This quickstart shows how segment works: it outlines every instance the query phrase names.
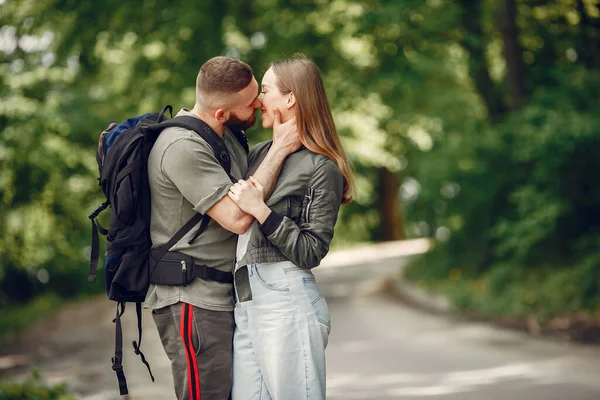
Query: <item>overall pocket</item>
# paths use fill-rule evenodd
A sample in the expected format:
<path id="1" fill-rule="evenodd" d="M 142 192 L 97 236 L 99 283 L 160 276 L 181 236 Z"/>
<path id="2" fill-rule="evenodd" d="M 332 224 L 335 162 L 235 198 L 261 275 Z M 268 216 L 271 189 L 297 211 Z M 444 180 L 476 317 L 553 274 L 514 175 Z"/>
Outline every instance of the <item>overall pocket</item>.
<path id="1" fill-rule="evenodd" d="M 195 263 L 193 257 L 177 252 L 166 252 L 158 262 L 152 261 L 153 265 L 152 269 L 150 271 L 150 282 L 154 284 L 173 286 L 185 286 L 194 280 L 194 273 Z"/>
<path id="2" fill-rule="evenodd" d="M 314 190 L 312 187 L 308 187 L 306 190 L 303 200 L 302 199 L 300 218 L 301 222 L 306 223 L 310 223 L 311 221 L 310 217 L 311 209 L 313 205 L 314 194 Z"/>
<path id="3" fill-rule="evenodd" d="M 252 274 L 256 275 L 256 280 L 265 288 L 271 291 L 275 291 L 282 292 L 289 291 L 289 286 L 283 269 L 278 264 L 280 263 L 262 263 L 260 264 L 255 264 L 250 267 L 250 275 L 252 279 Z"/>
<path id="4" fill-rule="evenodd" d="M 130 224 L 135 214 L 135 207 L 137 200 L 133 182 L 131 175 L 125 175 L 117 183 L 114 196 L 111 203 L 117 217 L 123 224 Z"/>
<path id="5" fill-rule="evenodd" d="M 305 292 L 311 305 L 313 311 L 319 323 L 325 325 L 329 331 L 330 327 L 330 317 L 327 303 L 320 290 L 318 286 L 314 277 L 302 277 L 303 287 Z"/>
<path id="6" fill-rule="evenodd" d="M 141 181 L 142 177 L 141 171 L 142 167 L 140 149 L 134 147 L 132 151 L 125 157 L 120 166 L 115 179 L 115 186 L 112 192 L 111 206 L 116 216 L 123 224 L 128 225 L 133 221 L 137 211 L 137 204 L 140 200 Z"/>
<path id="7" fill-rule="evenodd" d="M 152 316 L 156 324 L 160 339 L 164 349 L 170 361 L 172 359 L 179 354 L 182 341 L 181 340 L 180 333 L 174 318 L 171 306 L 168 306 L 163 308 L 152 310 Z"/>
<path id="8" fill-rule="evenodd" d="M 121 258 L 125 252 L 124 250 L 117 250 L 119 251 L 109 252 L 107 250 L 104 267 L 105 277 L 105 287 L 107 295 L 110 297 L 111 288 L 116 272 L 119 267 L 121 262 Z"/>
<path id="9" fill-rule="evenodd" d="M 120 301 L 143 301 L 145 297 L 149 284 L 148 249 L 137 248 L 124 253 L 120 256 L 113 255 L 107 256 L 106 271 L 106 279 L 108 295 L 111 300 Z"/>

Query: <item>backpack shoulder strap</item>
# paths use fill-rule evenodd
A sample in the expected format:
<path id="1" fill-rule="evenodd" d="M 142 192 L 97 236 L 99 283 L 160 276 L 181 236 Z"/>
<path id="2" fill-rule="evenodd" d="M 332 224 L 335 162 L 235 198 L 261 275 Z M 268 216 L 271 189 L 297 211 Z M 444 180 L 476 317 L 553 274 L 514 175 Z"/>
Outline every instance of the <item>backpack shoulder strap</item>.
<path id="1" fill-rule="evenodd" d="M 191 130 L 201 136 L 211 147 L 218 162 L 223 168 L 233 183 L 237 181 L 231 174 L 231 160 L 229 152 L 222 138 L 207 124 L 198 118 L 190 116 L 178 116 L 162 122 L 157 125 L 158 128 L 163 129 L 170 127 L 179 127 Z M 202 221 L 197 231 L 188 243 L 192 244 L 206 229 L 210 220 L 208 215 L 195 214 L 165 245 L 153 250 L 153 259 L 155 263 L 159 261 L 169 249 L 175 245 L 180 240 L 197 224 Z M 238 136 L 235 137 L 240 140 Z"/>
<path id="2" fill-rule="evenodd" d="M 231 160 L 229 152 L 222 138 L 211 128 L 203 121 L 198 118 L 190 116 L 179 116 L 168 120 L 164 121 L 159 124 L 160 128 L 164 129 L 170 127 L 179 127 L 192 130 L 204 139 L 212 148 L 215 156 L 217 160 L 229 176 L 233 183 L 237 181 L 231 176 Z"/>
<path id="3" fill-rule="evenodd" d="M 244 131 L 231 129 L 231 131 L 234 135 L 240 144 L 244 149 L 247 155 L 249 152 L 249 142 L 247 136 L 246 136 Z"/>
<path id="4" fill-rule="evenodd" d="M 172 247 L 177 243 L 201 221 L 203 221 L 193 239 L 187 243 L 192 244 L 195 240 L 206 228 L 210 220 L 210 216 L 196 213 L 185 225 L 181 227 L 167 243 L 161 246 L 151 250 L 151 260 L 153 264 L 158 263 L 169 250 Z"/>

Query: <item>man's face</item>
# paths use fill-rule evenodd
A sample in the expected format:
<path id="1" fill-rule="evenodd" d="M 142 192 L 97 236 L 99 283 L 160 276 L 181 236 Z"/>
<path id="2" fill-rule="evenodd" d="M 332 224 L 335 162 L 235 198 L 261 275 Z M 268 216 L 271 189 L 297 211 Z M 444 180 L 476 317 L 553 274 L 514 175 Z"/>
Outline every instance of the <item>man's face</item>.
<path id="1" fill-rule="evenodd" d="M 244 130 L 244 131 L 250 128 L 255 125 L 256 119 L 255 110 L 253 109 L 251 114 L 249 118 L 245 119 L 241 119 L 236 113 L 232 112 L 230 114 L 229 119 L 222 124 L 233 130 L 238 130 L 236 131 Z"/>
<path id="2" fill-rule="evenodd" d="M 262 106 L 258 97 L 258 84 L 255 78 L 253 78 L 249 85 L 245 88 L 238 92 L 239 96 L 239 100 L 235 108 L 231 109 L 229 117 L 227 121 L 223 123 L 226 126 L 231 129 L 238 130 L 245 130 L 253 126 L 256 121 L 255 111 Z"/>

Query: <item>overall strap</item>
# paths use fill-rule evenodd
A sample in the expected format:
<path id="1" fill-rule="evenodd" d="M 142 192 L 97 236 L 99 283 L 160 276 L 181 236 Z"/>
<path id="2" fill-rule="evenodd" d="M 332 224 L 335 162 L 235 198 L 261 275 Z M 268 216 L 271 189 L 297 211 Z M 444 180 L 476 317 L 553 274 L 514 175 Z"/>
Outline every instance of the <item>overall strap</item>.
<path id="1" fill-rule="evenodd" d="M 231 176 L 231 160 L 229 152 L 224 141 L 210 126 L 200 119 L 192 116 L 178 116 L 160 123 L 159 126 L 164 129 L 170 127 L 179 127 L 191 130 L 193 131 L 203 138 L 212 148 L 215 156 L 218 162 L 229 176 L 233 183 L 237 181 Z"/>
<path id="2" fill-rule="evenodd" d="M 123 337 L 122 332 L 121 317 L 125 311 L 125 304 L 126 303 L 122 302 L 117 303 L 116 317 L 114 321 L 116 325 L 115 356 L 112 359 L 112 368 L 116 373 L 118 381 L 119 387 L 120 395 L 124 395 L 128 394 L 127 382 L 123 371 L 123 367 L 122 363 L 123 357 Z"/>
<path id="3" fill-rule="evenodd" d="M 244 131 L 231 129 L 231 131 L 242 146 L 247 154 L 249 153 L 249 142 L 247 136 L 246 136 Z"/>
<path id="4" fill-rule="evenodd" d="M 98 215 L 109 206 L 109 202 L 107 201 L 96 208 L 88 217 L 90 218 L 92 226 L 92 246 L 90 260 L 90 269 L 88 279 L 88 283 L 94 283 L 96 279 L 97 270 L 97 266 L 99 258 L 99 239 L 98 232 L 106 236 L 109 231 L 102 227 L 97 220 Z"/>
<path id="5" fill-rule="evenodd" d="M 162 122 L 158 126 L 163 129 L 170 127 L 178 127 L 191 130 L 198 134 L 210 145 L 217 160 L 234 184 L 236 180 L 231 174 L 231 157 L 223 139 L 207 124 L 200 119 L 192 116 L 177 116 L 173 118 Z M 197 214 L 181 228 L 171 240 L 165 245 L 159 248 L 157 255 L 153 257 L 155 262 L 161 259 L 163 255 L 197 224 L 202 217 L 202 223 L 188 244 L 192 244 L 206 229 L 210 221 L 210 217 L 206 215 Z M 245 140 L 245 145 L 242 140 L 240 133 L 233 132 L 235 136 L 242 145 L 247 150 L 248 145 L 246 136 L 241 131 L 241 134 Z"/>
<path id="6" fill-rule="evenodd" d="M 218 282 L 223 283 L 233 284 L 233 276 L 232 272 L 221 271 L 215 268 L 210 267 L 205 265 L 195 265 L 194 270 L 194 277 L 199 278 L 205 280 L 209 280 Z"/>
<path id="7" fill-rule="evenodd" d="M 201 229 L 204 224 L 208 225 L 208 222 L 204 223 L 204 220 L 209 221 L 211 217 L 197 213 L 182 227 L 178 230 L 176 234 L 164 245 L 152 250 L 152 259 L 154 263 L 157 263 L 169 250 L 172 247 L 177 243 L 195 226 L 203 219 L 203 222 Z M 195 237 L 199 236 L 198 232 Z"/>
<path id="8" fill-rule="evenodd" d="M 139 342 L 133 341 L 133 345 L 135 354 L 140 356 L 142 362 L 147 368 L 153 383 L 155 379 L 150 368 L 150 366 L 141 350 L 140 350 L 142 338 L 142 302 L 136 302 L 136 311 L 138 326 L 138 332 L 139 336 L 137 341 Z"/>

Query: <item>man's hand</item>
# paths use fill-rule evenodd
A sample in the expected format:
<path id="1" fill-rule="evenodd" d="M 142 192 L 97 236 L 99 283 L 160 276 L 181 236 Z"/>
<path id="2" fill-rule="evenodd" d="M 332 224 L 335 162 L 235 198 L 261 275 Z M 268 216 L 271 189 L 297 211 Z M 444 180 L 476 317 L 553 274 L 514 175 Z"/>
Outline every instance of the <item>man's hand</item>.
<path id="1" fill-rule="evenodd" d="M 263 198 L 268 197 L 273 189 L 283 163 L 288 155 L 298 150 L 302 144 L 300 140 L 295 117 L 281 124 L 281 115 L 279 111 L 274 108 L 273 143 L 267 154 L 254 174 L 253 181 L 258 181 L 262 188 Z M 266 218 L 265 213 L 270 211 L 266 206 L 261 208 L 260 216 Z M 261 223 L 264 221 L 256 215 L 253 216 Z"/>
<path id="2" fill-rule="evenodd" d="M 275 107 L 273 110 L 274 114 L 273 137 L 273 146 L 279 151 L 285 154 L 286 156 L 298 150 L 302 145 L 298 131 L 295 116 L 284 123 L 281 123 L 281 114 Z"/>

